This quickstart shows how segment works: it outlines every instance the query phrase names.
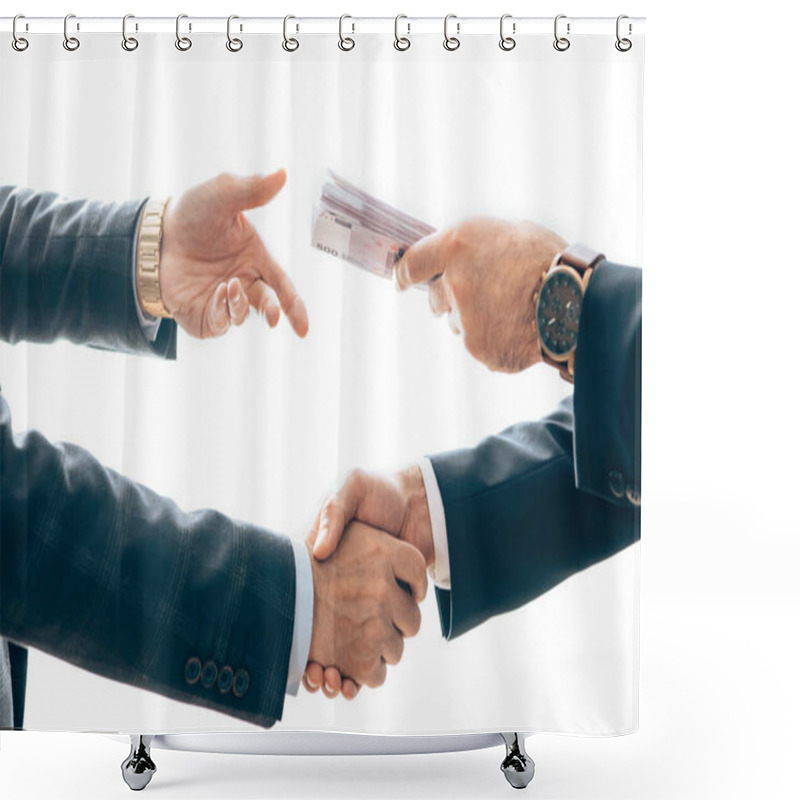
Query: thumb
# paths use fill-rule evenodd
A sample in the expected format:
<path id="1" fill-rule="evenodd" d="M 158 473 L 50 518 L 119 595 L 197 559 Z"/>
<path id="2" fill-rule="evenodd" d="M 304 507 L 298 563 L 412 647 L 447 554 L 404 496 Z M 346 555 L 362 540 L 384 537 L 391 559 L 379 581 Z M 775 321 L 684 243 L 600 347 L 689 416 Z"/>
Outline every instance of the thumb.
<path id="1" fill-rule="evenodd" d="M 233 205 L 235 211 L 241 211 L 255 208 L 265 205 L 273 199 L 286 183 L 286 171 L 282 168 L 266 176 L 262 175 L 240 176 L 229 175 L 221 176 L 220 192 L 226 201 Z"/>
<path id="2" fill-rule="evenodd" d="M 322 561 L 328 558 L 335 552 L 348 521 L 342 508 L 335 500 L 331 499 L 325 505 L 320 514 L 320 520 L 313 549 L 313 554 L 316 559 Z"/>
<path id="3" fill-rule="evenodd" d="M 395 275 L 398 288 L 404 290 L 415 284 L 426 282 L 431 280 L 444 272 L 446 260 L 444 248 L 446 247 L 448 231 L 442 231 L 423 238 L 408 249 L 395 267 Z"/>

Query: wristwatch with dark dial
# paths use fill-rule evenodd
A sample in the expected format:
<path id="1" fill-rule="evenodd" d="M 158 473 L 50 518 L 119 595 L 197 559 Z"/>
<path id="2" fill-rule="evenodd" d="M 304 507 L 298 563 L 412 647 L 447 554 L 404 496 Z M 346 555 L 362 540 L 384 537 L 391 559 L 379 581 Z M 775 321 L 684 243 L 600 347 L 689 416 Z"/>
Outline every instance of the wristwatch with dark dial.
<path id="1" fill-rule="evenodd" d="M 564 379 L 574 383 L 574 363 L 583 299 L 594 268 L 606 256 L 577 243 L 569 247 L 555 258 L 551 267 L 543 276 L 533 298 L 535 309 L 535 325 L 540 345 L 543 361 L 558 368 Z"/>

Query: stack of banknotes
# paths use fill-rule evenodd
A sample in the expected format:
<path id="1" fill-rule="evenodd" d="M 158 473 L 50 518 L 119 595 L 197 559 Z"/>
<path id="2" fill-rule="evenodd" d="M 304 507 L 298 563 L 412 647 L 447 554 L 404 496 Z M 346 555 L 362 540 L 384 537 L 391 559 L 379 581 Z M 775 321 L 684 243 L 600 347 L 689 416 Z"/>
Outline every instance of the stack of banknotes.
<path id="1" fill-rule="evenodd" d="M 312 233 L 312 246 L 326 253 L 346 260 L 359 267 L 382 277 L 391 278 L 395 264 L 409 247 L 420 239 L 434 232 L 434 228 L 381 201 L 329 171 L 323 186 L 318 205 L 313 208 Z"/>

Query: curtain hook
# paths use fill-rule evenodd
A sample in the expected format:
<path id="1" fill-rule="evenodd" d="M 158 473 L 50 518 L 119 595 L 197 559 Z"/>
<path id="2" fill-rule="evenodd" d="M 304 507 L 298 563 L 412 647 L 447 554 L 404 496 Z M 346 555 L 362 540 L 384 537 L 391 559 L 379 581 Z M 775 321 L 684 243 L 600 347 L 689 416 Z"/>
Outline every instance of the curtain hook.
<path id="1" fill-rule="evenodd" d="M 18 52 L 23 52 L 29 47 L 29 41 L 25 38 L 18 35 L 17 28 L 18 20 L 27 18 L 23 15 L 19 14 L 14 16 L 12 26 L 12 48 Z M 27 22 L 26 24 L 26 32 L 27 30 Z"/>
<path id="2" fill-rule="evenodd" d="M 618 51 L 622 52 L 626 52 L 630 50 L 632 46 L 632 41 L 628 38 L 621 38 L 620 33 L 621 21 L 630 18 L 626 15 L 621 15 L 617 17 L 616 24 L 616 39 L 615 46 Z M 631 23 L 628 23 L 628 34 L 632 34 L 632 27 Z"/>
<path id="3" fill-rule="evenodd" d="M 126 14 L 123 18 L 122 25 L 122 40 L 121 44 L 122 48 L 129 52 L 135 51 L 139 45 L 138 39 L 127 35 L 127 23 L 129 19 L 135 19 L 134 15 L 130 14 Z M 138 31 L 138 22 L 135 26 L 135 30 Z"/>
<path id="4" fill-rule="evenodd" d="M 571 43 L 569 39 L 564 36 L 559 36 L 559 21 L 568 17 L 564 14 L 560 14 L 555 17 L 554 24 L 554 41 L 553 45 L 556 50 L 563 52 L 569 49 Z M 570 23 L 567 21 L 566 28 L 566 34 L 569 35 L 570 31 Z"/>
<path id="5" fill-rule="evenodd" d="M 175 45 L 177 49 L 184 52 L 192 47 L 193 41 L 187 36 L 182 36 L 180 29 L 180 24 L 182 19 L 187 19 L 189 15 L 185 14 L 179 14 L 176 19 L 176 38 Z M 191 23 L 189 23 L 189 29 L 191 32 Z"/>
<path id="6" fill-rule="evenodd" d="M 448 14 L 444 19 L 444 38 L 443 47 L 449 51 L 456 51 L 460 46 L 460 41 L 458 37 L 449 35 L 449 21 L 458 17 L 454 14 Z M 456 22 L 456 33 L 460 33 L 460 23 Z"/>
<path id="7" fill-rule="evenodd" d="M 343 36 L 343 24 L 345 19 L 352 19 L 351 15 L 345 14 L 339 18 L 339 40 L 338 45 L 341 50 L 346 51 L 352 50 L 355 46 L 355 41 L 351 36 L 346 37 Z M 351 22 L 352 26 L 352 32 L 355 32 L 355 24 Z"/>
<path id="8" fill-rule="evenodd" d="M 512 14 L 504 14 L 500 19 L 500 39 L 499 46 L 502 50 L 507 51 L 513 50 L 516 45 L 516 41 L 513 37 L 505 35 L 504 28 L 506 19 L 512 19 Z M 512 23 L 512 32 L 516 33 L 516 27 L 515 23 Z"/>
<path id="9" fill-rule="evenodd" d="M 288 36 L 288 26 L 289 20 L 294 20 L 297 18 L 291 14 L 284 17 L 283 26 L 283 39 L 282 46 L 285 51 L 290 52 L 294 52 L 299 48 L 300 44 L 297 38 Z M 299 25 L 296 26 L 296 31 L 299 31 Z"/>
<path id="10" fill-rule="evenodd" d="M 231 32 L 231 24 L 234 19 L 239 19 L 239 15 L 229 15 L 227 22 L 226 32 L 227 36 L 226 47 L 230 52 L 237 52 L 241 50 L 243 46 L 243 41 L 239 38 L 232 37 Z M 242 30 L 242 26 L 240 24 L 240 31 Z"/>
<path id="11" fill-rule="evenodd" d="M 70 13 L 65 16 L 64 21 L 64 36 L 63 47 L 70 52 L 77 50 L 80 45 L 78 37 L 70 36 L 68 32 L 68 23 L 70 19 L 77 18 L 75 14 Z M 79 24 L 76 24 L 76 29 L 79 30 Z"/>
<path id="12" fill-rule="evenodd" d="M 401 19 L 408 19 L 405 14 L 396 15 L 394 26 L 394 36 L 395 34 L 394 47 L 399 51 L 405 51 L 409 49 L 411 45 L 410 37 L 406 36 L 402 37 L 399 34 L 399 23 Z M 407 23 L 408 34 L 410 34 L 410 23 Z"/>

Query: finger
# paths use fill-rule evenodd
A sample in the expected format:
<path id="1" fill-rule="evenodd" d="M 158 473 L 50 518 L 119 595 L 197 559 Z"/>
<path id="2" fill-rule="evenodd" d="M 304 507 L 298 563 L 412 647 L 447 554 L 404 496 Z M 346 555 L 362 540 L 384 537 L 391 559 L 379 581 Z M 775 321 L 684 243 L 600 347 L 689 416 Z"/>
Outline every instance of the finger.
<path id="1" fill-rule="evenodd" d="M 419 550 L 410 544 L 396 539 L 388 539 L 386 543 L 389 550 L 389 555 L 395 579 L 403 581 L 408 584 L 412 591 L 413 599 L 418 603 L 424 599 L 427 589 L 427 576 L 425 560 Z"/>
<path id="2" fill-rule="evenodd" d="M 395 665 L 399 663 L 402 657 L 404 646 L 403 636 L 399 633 L 395 631 L 383 644 L 382 652 L 382 656 L 386 663 L 390 665 Z"/>
<path id="3" fill-rule="evenodd" d="M 404 290 L 415 284 L 431 280 L 445 271 L 446 261 L 445 255 L 450 235 L 450 231 L 442 231 L 433 234 L 417 242 L 408 249 L 396 266 L 395 271 L 397 285 L 399 289 Z"/>
<path id="4" fill-rule="evenodd" d="M 256 280 L 248 290 L 247 293 L 250 304 L 256 311 L 264 316 L 270 327 L 275 327 L 279 321 L 280 315 L 280 306 L 275 292 L 265 283 L 261 280 Z"/>
<path id="5" fill-rule="evenodd" d="M 231 205 L 233 210 L 237 212 L 262 206 L 272 200 L 286 183 L 286 172 L 282 168 L 271 174 L 263 175 L 239 176 L 226 173 L 217 177 L 219 195 Z"/>
<path id="6" fill-rule="evenodd" d="M 308 333 L 308 315 L 304 302 L 299 296 L 291 280 L 284 271 L 264 248 L 261 260 L 257 267 L 261 279 L 276 292 L 280 305 L 298 336 L 303 337 Z"/>
<path id="7" fill-rule="evenodd" d="M 421 626 L 421 613 L 418 605 L 405 590 L 398 586 L 392 590 L 390 602 L 391 606 L 392 622 L 403 637 L 410 638 L 417 635 Z"/>
<path id="8" fill-rule="evenodd" d="M 428 287 L 428 297 L 431 310 L 435 316 L 441 316 L 451 310 L 451 305 L 448 299 L 444 280 L 440 276 L 431 282 Z"/>
<path id="9" fill-rule="evenodd" d="M 371 474 L 358 470 L 352 470 L 339 488 L 326 502 L 320 514 L 320 523 L 313 551 L 316 558 L 322 560 L 330 556 L 336 549 L 347 524 L 354 518 L 394 535 L 399 535 L 405 518 L 406 506 L 404 499 L 397 485 L 385 476 Z"/>
<path id="10" fill-rule="evenodd" d="M 323 686 L 323 693 L 329 698 L 335 698 L 340 693 L 342 680 L 339 670 L 334 667 L 326 667 L 324 671 Z"/>
<path id="11" fill-rule="evenodd" d="M 228 309 L 229 315 L 231 320 L 234 325 L 238 326 L 243 324 L 249 315 L 249 305 L 248 298 L 243 289 L 239 278 L 232 278 L 228 283 L 227 293 Z"/>
<path id="12" fill-rule="evenodd" d="M 303 678 L 303 682 L 305 687 L 309 692 L 314 693 L 320 689 L 323 681 L 323 668 L 318 662 L 308 662 Z"/>
<path id="13" fill-rule="evenodd" d="M 358 693 L 360 688 L 356 682 L 349 678 L 344 678 L 342 682 L 342 688 L 341 692 L 343 697 L 348 700 L 354 700 Z"/>
<path id="14" fill-rule="evenodd" d="M 219 336 L 225 333 L 230 326 L 231 322 L 228 305 L 228 290 L 227 283 L 223 282 L 218 286 L 213 295 L 207 312 L 206 323 L 206 328 L 210 337 Z"/>
<path id="15" fill-rule="evenodd" d="M 381 658 L 377 662 L 375 666 L 368 674 L 364 682 L 368 687 L 375 688 L 383 684 L 386 678 L 387 669 L 385 661 Z"/>

